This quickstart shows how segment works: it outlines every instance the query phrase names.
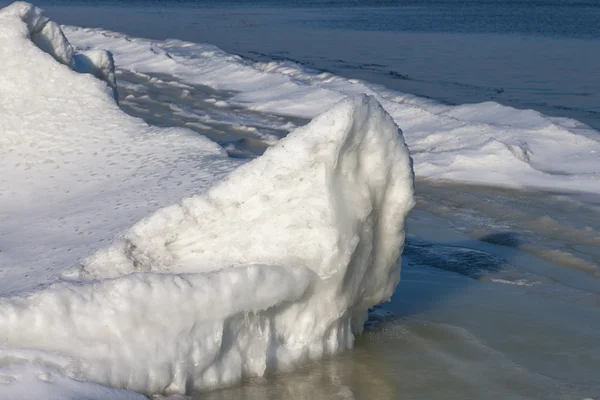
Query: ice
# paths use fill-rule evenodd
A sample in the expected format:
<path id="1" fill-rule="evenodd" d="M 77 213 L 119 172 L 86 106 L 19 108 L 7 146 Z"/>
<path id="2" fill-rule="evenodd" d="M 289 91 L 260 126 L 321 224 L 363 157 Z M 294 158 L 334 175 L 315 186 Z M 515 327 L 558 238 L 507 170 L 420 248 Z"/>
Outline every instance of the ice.
<path id="1" fill-rule="evenodd" d="M 62 64 L 71 65 L 72 61 L 73 49 L 58 25 L 44 16 L 42 10 L 32 7 L 28 4 L 23 2 L 16 2 L 9 7 L 5 8 L 2 15 L 3 19 L 3 28 L 1 32 L 4 38 L 12 36 L 17 32 L 21 35 L 25 34 L 34 43 L 42 50 L 49 54 Z"/>
<path id="2" fill-rule="evenodd" d="M 117 86 L 116 81 L 114 60 L 112 54 L 108 51 L 96 49 L 76 54 L 73 57 L 73 69 L 78 72 L 85 73 L 89 73 L 106 82 L 112 89 L 115 100 L 118 100 Z"/>
<path id="3" fill-rule="evenodd" d="M 221 147 L 185 129 L 156 129 L 120 111 L 113 97 L 111 55 L 88 48 L 85 53 L 74 52 L 56 25 L 47 21 L 40 10 L 21 2 L 0 10 L 0 58 L 3 62 L 0 78 L 0 187 L 0 394 L 15 398 L 136 398 L 136 393 L 109 389 L 98 384 L 149 394 L 183 393 L 235 383 L 243 378 L 279 371 L 353 347 L 354 334 L 361 333 L 369 307 L 389 299 L 400 279 L 400 256 L 404 241 L 404 221 L 413 204 L 413 170 L 407 147 L 397 125 L 373 97 L 358 95 L 343 100 L 266 151 L 263 156 L 245 164 L 227 158 Z M 43 46 L 32 40 L 35 32 L 43 32 Z M 104 244 L 125 229 L 111 245 Z"/>
<path id="4" fill-rule="evenodd" d="M 170 206 L 135 225 L 120 241 L 85 260 L 82 266 L 65 273 L 67 281 L 54 284 L 39 292 L 3 301 L 0 311 L 2 325 L 0 329 L 5 345 L 57 352 L 77 361 L 67 367 L 72 376 L 147 393 L 178 393 L 232 383 L 247 375 L 263 375 L 352 347 L 354 333 L 361 333 L 368 307 L 390 298 L 399 279 L 399 256 L 404 238 L 403 222 L 412 205 L 412 176 L 407 149 L 398 135 L 397 127 L 372 98 L 358 97 L 343 102 L 294 133 L 254 162 L 245 165 L 204 195 L 185 199 L 180 205 Z"/>
<path id="5" fill-rule="evenodd" d="M 113 52 L 119 68 L 141 72 L 171 74 L 185 82 L 206 85 L 216 89 L 238 92 L 227 102 L 261 111 L 306 118 L 312 118 L 346 96 L 358 93 L 373 95 L 400 126 L 413 155 L 416 177 L 433 180 L 461 182 L 492 186 L 600 193 L 600 165 L 597 161 L 600 153 L 600 133 L 574 120 L 549 117 L 533 110 L 519 110 L 492 102 L 452 106 L 398 92 L 362 81 L 314 71 L 288 61 L 254 63 L 224 52 L 212 45 L 192 43 L 176 40 L 154 41 L 130 37 L 105 30 L 67 27 L 66 32 L 72 41 L 83 48 L 108 48 Z"/>

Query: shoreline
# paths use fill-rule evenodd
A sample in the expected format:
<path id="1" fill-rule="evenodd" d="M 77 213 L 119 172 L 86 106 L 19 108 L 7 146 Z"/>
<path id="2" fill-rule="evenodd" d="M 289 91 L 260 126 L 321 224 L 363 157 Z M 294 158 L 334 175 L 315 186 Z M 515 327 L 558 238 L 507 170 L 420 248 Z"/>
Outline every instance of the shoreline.
<path id="1" fill-rule="evenodd" d="M 97 27 L 155 40 L 174 38 L 199 43 L 211 43 L 228 52 L 256 61 L 288 61 L 353 79 L 361 79 L 404 93 L 432 99 L 450 105 L 470 104 L 491 101 L 522 110 L 532 109 L 552 117 L 571 118 L 600 131 L 600 89 L 592 77 L 600 67 L 600 57 L 590 57 L 600 46 L 599 38 L 568 38 L 504 35 L 485 33 L 461 33 L 360 31 L 304 26 L 301 22 L 310 17 L 312 11 L 298 14 L 271 7 L 221 9 L 217 8 L 194 8 L 185 14 L 178 8 L 124 6 L 120 7 L 65 6 L 47 4 L 51 15 L 62 24 Z M 513 66 L 504 65 L 503 60 L 516 53 L 522 55 Z M 277 29 L 286 18 L 290 20 L 286 25 L 286 35 L 282 38 Z M 114 22 L 110 17 L 117 10 L 125 11 L 124 18 Z M 179 20 L 178 24 L 169 26 L 161 22 L 166 18 Z M 355 51 L 349 53 L 343 43 L 353 42 Z"/>
<path id="2" fill-rule="evenodd" d="M 0 133 L 0 183 L 8 189 L 0 195 L 0 292 L 4 294 L 0 303 L 0 394 L 14 398 L 43 396 L 134 399 L 155 394 L 189 394 L 198 389 L 207 400 L 278 399 L 300 395 L 316 400 L 408 397 L 416 400 L 441 398 L 536 399 L 593 398 L 600 390 L 598 379 L 600 322 L 600 186 L 594 185 L 600 144 L 575 122 L 488 103 L 451 107 L 370 84 L 279 61 L 257 63 L 199 43 L 143 40 L 115 32 L 67 27 L 64 32 L 32 6 L 22 2 L 0 12 L 0 56 L 7 64 L 0 77 L 0 109 L 6 110 Z M 498 185 L 555 186 L 553 190 L 519 189 L 459 183 L 468 180 Z M 120 107 L 114 97 L 115 74 L 120 86 Z"/>

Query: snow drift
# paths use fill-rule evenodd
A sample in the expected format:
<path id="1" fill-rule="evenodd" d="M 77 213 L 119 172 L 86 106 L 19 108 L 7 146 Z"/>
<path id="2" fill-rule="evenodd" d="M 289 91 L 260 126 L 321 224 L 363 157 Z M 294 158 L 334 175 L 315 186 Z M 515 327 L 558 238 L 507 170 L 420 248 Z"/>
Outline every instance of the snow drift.
<path id="1" fill-rule="evenodd" d="M 124 34 L 98 29 L 67 27 L 66 32 L 71 41 L 84 48 L 106 48 L 112 50 L 121 69 L 136 74 L 143 73 L 169 75 L 184 83 L 206 85 L 217 90 L 230 91 L 235 94 L 226 102 L 232 106 L 240 106 L 259 111 L 306 118 L 312 118 L 347 96 L 359 93 L 373 95 L 402 129 L 413 158 L 415 173 L 420 178 L 493 186 L 581 192 L 600 193 L 599 132 L 575 120 L 547 116 L 532 110 L 520 110 L 493 102 L 458 105 L 447 105 L 358 80 L 313 70 L 289 61 L 255 62 L 227 53 L 210 44 L 191 43 L 172 39 L 161 41 L 130 37 Z"/>
<path id="2" fill-rule="evenodd" d="M 298 363 L 351 348 L 355 332 L 360 334 L 369 307 L 389 299 L 398 282 L 405 219 L 413 204 L 413 171 L 407 148 L 395 123 L 374 98 L 362 95 L 345 99 L 268 150 L 262 157 L 243 165 L 206 192 L 161 209 L 128 229 L 119 239 L 68 269 L 55 266 L 70 259 L 63 241 L 80 253 L 93 249 L 123 223 L 107 221 L 120 216 L 110 199 L 133 202 L 149 212 L 149 195 L 156 195 L 158 205 L 196 185 L 196 192 L 205 188 L 210 179 L 186 176 L 184 171 L 214 168 L 217 175 L 236 166 L 206 140 L 180 131 L 154 129 L 120 113 L 103 86 L 70 70 L 80 64 L 60 30 L 29 4 L 17 3 L 0 12 L 0 58 L 7 61 L 5 79 L 0 78 L 0 108 L 6 116 L 0 126 L 2 182 L 9 190 L 1 199 L 0 217 L 8 228 L 0 232 L 4 241 L 2 267 L 23 267 L 46 278 L 5 285 L 0 300 L 0 381 L 12 388 L 23 375 L 15 365 L 33 365 L 40 380 L 61 382 L 64 376 L 147 393 L 181 393 L 228 384 L 249 376 L 290 368 Z M 103 78 L 110 77 L 110 57 L 96 55 L 85 58 Z M 96 232 L 89 237 L 70 232 L 84 219 L 95 219 Z M 56 230 L 53 243 L 46 233 L 59 215 L 63 230 Z M 85 176 L 79 196 L 69 192 L 74 180 Z M 26 216 L 41 232 L 22 226 Z M 20 247 L 7 237 L 13 234 L 24 242 Z M 42 45 L 32 38 L 39 32 L 43 33 Z M 48 175 L 47 160 L 57 167 Z M 31 199 L 45 192 L 52 195 L 43 199 Z M 34 79 L 36 73 L 50 79 Z"/>
<path id="3" fill-rule="evenodd" d="M 11 37 L 16 38 L 26 36 L 40 49 L 50 55 L 57 61 L 79 72 L 92 74 L 106 82 L 115 93 L 116 99 L 116 83 L 114 73 L 114 61 L 111 53 L 104 50 L 94 50 L 76 53 L 57 23 L 48 19 L 41 9 L 33 7 L 28 3 L 17 2 L 5 8 L 0 16 L 2 23 L 0 27 L 0 37 L 7 38 Z"/>
<path id="4" fill-rule="evenodd" d="M 412 205 L 412 173 L 406 148 L 393 121 L 372 98 L 358 97 L 344 101 L 298 130 L 257 160 L 245 165 L 208 192 L 163 209 L 132 227 L 119 241 L 85 260 L 81 266 L 64 273 L 67 280 L 26 296 L 4 300 L 0 309 L 0 334 L 6 345 L 58 352 L 75 360 L 68 370 L 74 377 L 148 393 L 176 393 L 231 383 L 247 375 L 260 375 L 352 347 L 354 333 L 361 333 L 368 308 L 389 298 L 399 280 L 398 258 L 404 241 L 403 222 Z"/>

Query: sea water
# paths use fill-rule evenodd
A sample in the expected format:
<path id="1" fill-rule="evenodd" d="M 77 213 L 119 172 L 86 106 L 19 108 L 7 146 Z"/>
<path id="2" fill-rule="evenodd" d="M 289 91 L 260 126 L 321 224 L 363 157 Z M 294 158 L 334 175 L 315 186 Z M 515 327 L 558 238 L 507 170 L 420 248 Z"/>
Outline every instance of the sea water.
<path id="1" fill-rule="evenodd" d="M 515 190 L 419 180 L 417 175 L 417 207 L 408 220 L 408 236 L 403 259 L 402 280 L 391 302 L 372 310 L 366 332 L 357 339 L 355 350 L 286 373 L 246 381 L 241 385 L 196 395 L 203 399 L 277 399 L 281 398 L 342 399 L 569 399 L 600 398 L 600 280 L 600 199 L 596 194 L 545 190 Z M 256 8 L 243 3 L 136 2 L 117 3 L 91 2 L 53 2 L 46 7 L 58 22 L 82 26 L 96 26 L 143 37 L 159 39 L 174 37 L 196 42 L 210 42 L 254 60 L 291 60 L 309 66 L 455 104 L 492 100 L 522 108 L 534 108 L 547 114 L 574 118 L 598 128 L 600 107 L 597 73 L 599 64 L 598 4 L 594 2 L 456 2 L 420 1 L 398 4 L 391 2 L 367 4 L 324 2 L 295 3 L 267 2 Z M 168 83 L 173 77 L 120 70 L 117 75 L 122 110 L 159 126 L 187 126 L 222 144 L 231 156 L 249 159 L 263 152 L 266 143 L 246 128 L 258 127 L 276 139 L 306 119 L 244 109 L 224 110 L 216 104 L 233 94 L 198 85 L 185 98 Z"/>

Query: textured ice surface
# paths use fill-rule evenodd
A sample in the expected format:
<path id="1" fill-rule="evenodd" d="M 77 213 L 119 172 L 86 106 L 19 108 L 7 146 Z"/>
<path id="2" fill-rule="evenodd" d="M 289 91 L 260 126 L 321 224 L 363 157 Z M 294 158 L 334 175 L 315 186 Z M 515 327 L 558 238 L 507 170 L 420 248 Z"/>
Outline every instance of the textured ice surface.
<path id="1" fill-rule="evenodd" d="M 89 71 L 110 83 L 75 72 L 77 56 L 55 25 L 44 38 L 47 48 L 32 41 L 33 34 L 49 24 L 38 9 L 21 2 L 0 11 L 0 57 L 3 69 L 0 79 L 0 186 L 0 390 L 13 398 L 38 397 L 73 398 L 83 389 L 78 379 L 145 393 L 180 393 L 232 383 L 242 378 L 276 371 L 352 347 L 355 333 L 361 333 L 368 307 L 389 299 L 398 283 L 405 217 L 413 205 L 413 171 L 407 148 L 396 124 L 374 98 L 362 95 L 345 99 L 275 145 L 261 157 L 241 166 L 220 182 L 224 175 L 238 166 L 216 144 L 187 130 L 152 128 L 118 110 L 111 88 L 110 57 L 105 53 L 86 53 Z M 89 384 L 89 398 L 135 396 Z M 124 228 L 145 216 L 106 248 L 105 243 Z M 182 196 L 200 192 L 213 185 L 207 192 L 180 200 Z"/>
<path id="2" fill-rule="evenodd" d="M 600 165 L 597 161 L 600 154 L 600 133 L 575 120 L 547 116 L 532 110 L 520 110 L 493 102 L 452 106 L 445 105 L 364 82 L 308 69 L 288 61 L 254 62 L 226 53 L 212 45 L 192 43 L 177 40 L 155 41 L 135 38 L 109 31 L 68 27 L 65 32 L 76 45 L 83 49 L 100 47 L 110 49 L 114 54 L 118 67 L 128 71 L 170 74 L 188 83 L 206 85 L 218 90 L 237 91 L 228 103 L 261 111 L 307 118 L 311 118 L 349 94 L 364 93 L 375 96 L 402 129 L 413 156 L 416 177 L 482 184 L 493 186 L 523 187 L 600 193 Z"/>

